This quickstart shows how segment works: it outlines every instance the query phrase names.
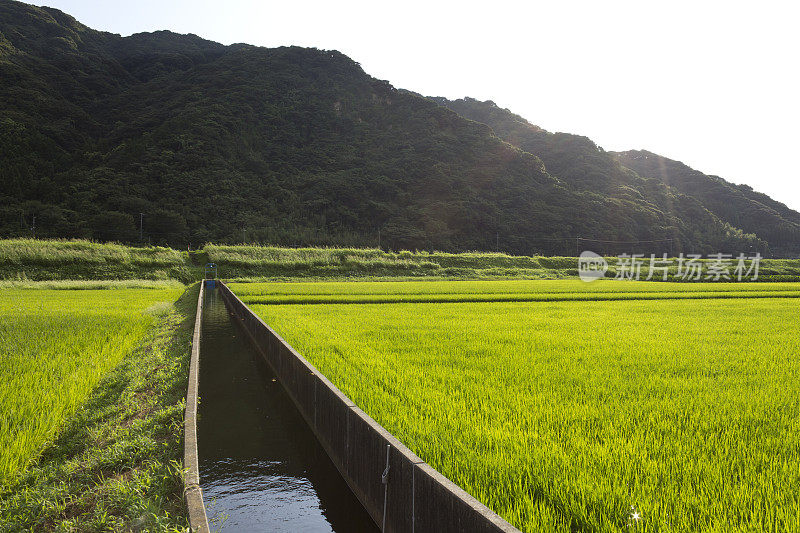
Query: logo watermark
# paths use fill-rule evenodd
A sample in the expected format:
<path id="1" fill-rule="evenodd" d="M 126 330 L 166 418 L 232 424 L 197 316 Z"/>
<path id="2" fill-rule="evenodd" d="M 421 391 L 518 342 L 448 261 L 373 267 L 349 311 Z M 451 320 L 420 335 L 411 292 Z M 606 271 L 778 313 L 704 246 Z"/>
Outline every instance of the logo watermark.
<path id="1" fill-rule="evenodd" d="M 608 269 L 607 261 L 603 257 L 596 253 L 591 251 L 583 251 L 579 257 L 579 269 L 578 267 L 579 277 L 586 282 L 591 282 L 604 277 Z"/>
<path id="2" fill-rule="evenodd" d="M 731 254 L 709 254 L 704 258 L 699 254 L 686 254 L 680 253 L 678 257 L 669 258 L 665 252 L 660 257 L 652 253 L 648 258 L 643 254 L 622 254 L 616 257 L 616 279 L 639 281 L 644 280 L 656 280 L 667 281 L 672 272 L 672 280 L 691 281 L 758 281 L 761 253 L 749 256 L 741 252 L 736 258 Z M 580 254 L 578 262 L 579 278 L 586 282 L 591 282 L 604 277 L 609 268 L 608 261 L 597 253 L 590 251 L 585 251 Z"/>

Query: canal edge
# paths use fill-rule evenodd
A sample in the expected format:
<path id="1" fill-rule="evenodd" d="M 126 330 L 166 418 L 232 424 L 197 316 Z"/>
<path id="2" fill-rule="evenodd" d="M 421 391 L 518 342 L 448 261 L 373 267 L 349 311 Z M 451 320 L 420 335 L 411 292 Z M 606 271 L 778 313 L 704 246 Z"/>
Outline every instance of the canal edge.
<path id="1" fill-rule="evenodd" d="M 202 493 L 199 483 L 199 465 L 197 439 L 197 414 L 199 379 L 199 361 L 203 306 L 204 302 L 205 283 L 200 281 L 200 285 L 192 343 L 184 423 L 184 491 L 189 517 L 189 523 L 191 531 L 199 533 L 208 533 L 210 530 Z"/>

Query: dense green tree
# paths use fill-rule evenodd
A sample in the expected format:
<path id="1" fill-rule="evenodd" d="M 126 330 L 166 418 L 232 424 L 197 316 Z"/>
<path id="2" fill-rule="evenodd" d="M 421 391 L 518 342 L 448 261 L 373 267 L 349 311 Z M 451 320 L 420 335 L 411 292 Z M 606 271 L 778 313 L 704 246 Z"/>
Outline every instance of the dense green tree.
<path id="1" fill-rule="evenodd" d="M 92 234 L 97 238 L 104 241 L 113 241 L 132 242 L 136 240 L 138 235 L 135 225 L 134 217 L 129 214 L 112 211 L 102 211 L 93 217 L 91 221 L 91 226 Z"/>

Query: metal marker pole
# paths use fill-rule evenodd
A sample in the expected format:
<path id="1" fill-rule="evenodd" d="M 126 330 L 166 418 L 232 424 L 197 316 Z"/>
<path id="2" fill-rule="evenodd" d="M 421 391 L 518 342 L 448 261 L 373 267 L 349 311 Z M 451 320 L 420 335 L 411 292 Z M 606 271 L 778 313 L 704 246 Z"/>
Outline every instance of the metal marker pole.
<path id="1" fill-rule="evenodd" d="M 381 481 L 384 485 L 385 490 L 384 493 L 384 500 L 383 513 L 382 526 L 381 531 L 385 533 L 386 521 L 386 515 L 388 495 L 388 476 L 390 467 L 389 464 L 390 449 L 390 445 L 386 445 L 386 466 L 383 472 L 381 477 Z"/>

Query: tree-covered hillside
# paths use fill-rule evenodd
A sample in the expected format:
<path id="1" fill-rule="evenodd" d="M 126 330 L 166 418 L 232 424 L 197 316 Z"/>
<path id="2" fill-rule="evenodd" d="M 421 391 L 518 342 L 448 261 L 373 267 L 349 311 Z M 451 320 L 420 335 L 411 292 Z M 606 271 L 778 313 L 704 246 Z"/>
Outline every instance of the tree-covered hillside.
<path id="1" fill-rule="evenodd" d="M 693 169 L 682 163 L 643 150 L 614 153 L 619 162 L 642 176 L 657 178 L 674 190 L 695 198 L 721 219 L 748 232 L 751 232 L 768 241 L 774 252 L 780 255 L 797 255 L 800 251 L 800 213 L 746 185 L 735 185 L 717 176 L 710 176 Z"/>
<path id="2" fill-rule="evenodd" d="M 769 251 L 757 228 L 742 232 L 737 225 L 710 212 L 699 199 L 681 193 L 656 178 L 643 179 L 584 138 L 559 134 L 528 144 L 500 126 L 367 76 L 357 63 L 338 52 L 294 47 L 270 49 L 245 45 L 224 46 L 192 36 L 161 32 L 122 37 L 89 29 L 60 11 L 6 0 L 0 2 L 0 177 L 0 236 L 80 237 L 136 243 L 141 240 L 182 247 L 209 242 L 259 242 L 289 245 L 381 245 L 392 249 L 499 250 L 521 254 L 575 254 L 577 237 L 624 241 L 655 241 L 652 251 Z M 537 130 L 521 120 L 523 132 Z"/>
<path id="3" fill-rule="evenodd" d="M 690 221 L 695 225 L 716 226 L 721 223 L 745 231 L 769 242 L 772 252 L 781 255 L 795 255 L 800 253 L 800 214 L 745 185 L 733 185 L 720 178 L 706 175 L 678 162 L 645 151 L 607 152 L 585 137 L 564 133 L 552 133 L 530 123 L 523 118 L 489 101 L 483 102 L 468 98 L 452 101 L 438 97 L 433 100 L 469 119 L 489 125 L 498 136 L 509 143 L 541 158 L 550 173 L 578 190 L 601 192 L 608 197 L 648 204 L 660 212 Z"/>

